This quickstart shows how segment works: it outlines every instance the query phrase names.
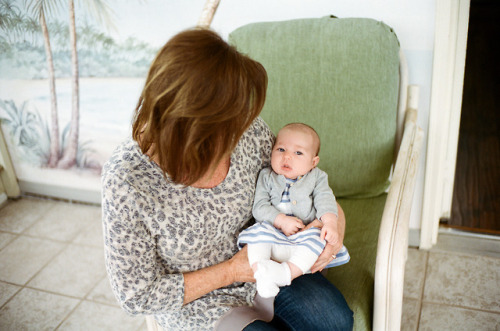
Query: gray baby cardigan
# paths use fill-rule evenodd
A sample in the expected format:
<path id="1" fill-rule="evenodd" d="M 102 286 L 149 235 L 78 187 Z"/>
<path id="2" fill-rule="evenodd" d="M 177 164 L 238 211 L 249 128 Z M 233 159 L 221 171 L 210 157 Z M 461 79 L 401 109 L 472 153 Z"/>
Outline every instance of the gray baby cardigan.
<path id="1" fill-rule="evenodd" d="M 323 171 L 318 168 L 314 168 L 297 181 L 290 187 L 289 191 L 293 215 L 307 224 L 327 213 L 339 214 L 335 197 L 328 183 L 328 175 Z M 280 203 L 282 195 L 286 185 L 286 180 L 284 176 L 276 174 L 270 167 L 264 169 L 260 172 L 257 184 L 253 209 L 253 214 L 255 219 L 260 222 L 267 222 L 273 225 L 275 219 L 281 212 L 275 207 Z"/>

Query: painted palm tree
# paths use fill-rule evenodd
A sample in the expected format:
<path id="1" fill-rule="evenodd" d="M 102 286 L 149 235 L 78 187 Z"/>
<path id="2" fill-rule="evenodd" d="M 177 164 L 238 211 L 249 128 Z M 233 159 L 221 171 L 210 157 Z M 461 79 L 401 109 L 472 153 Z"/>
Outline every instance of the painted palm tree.
<path id="1" fill-rule="evenodd" d="M 79 133 L 79 72 L 78 63 L 77 40 L 75 14 L 74 0 L 69 0 L 68 3 L 70 23 L 69 25 L 70 37 L 72 72 L 72 108 L 70 128 L 66 145 L 64 149 L 63 154 L 57 165 L 60 168 L 69 168 L 75 165 L 77 160 Z M 90 1 L 83 1 L 83 3 L 91 14 L 95 16 L 99 21 L 110 24 L 110 18 L 111 10 L 104 0 L 94 0 Z"/>
<path id="2" fill-rule="evenodd" d="M 58 113 L 56 90 L 55 77 L 55 72 L 49 33 L 45 16 L 46 13 L 52 13 L 57 7 L 54 1 L 36 0 L 30 0 L 26 2 L 28 10 L 32 12 L 39 20 L 41 25 L 48 70 L 49 85 L 51 102 L 50 139 L 50 154 L 48 162 L 48 166 L 53 168 L 57 166 L 59 159 L 59 154 L 60 150 L 59 143 L 59 136 Z"/>
<path id="3" fill-rule="evenodd" d="M 8 44 L 12 43 L 13 35 L 13 31 L 15 27 L 16 16 L 20 15 L 18 7 L 13 4 L 9 1 L 5 0 L 0 0 L 0 29 L 2 33 L 0 37 L 3 40 Z"/>
<path id="4" fill-rule="evenodd" d="M 11 45 L 12 16 L 16 14 L 14 10 L 15 5 L 14 7 L 10 2 L 6 0 L 0 0 L 0 52 L 3 56 L 7 56 L 11 55 L 12 48 Z"/>
<path id="5" fill-rule="evenodd" d="M 32 45 L 35 46 L 39 40 L 38 39 L 39 35 L 41 31 L 39 22 L 35 19 L 31 17 L 26 17 L 24 21 L 23 22 L 23 29 L 28 36 L 30 36 Z"/>
<path id="6" fill-rule="evenodd" d="M 51 97 L 51 140 L 50 155 L 48 167 L 69 168 L 75 165 L 78 151 L 79 129 L 79 75 L 77 46 L 76 25 L 74 0 L 68 0 L 70 42 L 71 52 L 72 84 L 72 106 L 70 127 L 62 155 L 60 155 L 57 103 L 55 84 L 55 73 L 49 33 L 45 16 L 50 13 L 51 15 L 64 6 L 62 0 L 26 0 L 27 7 L 38 17 L 42 30 L 47 60 L 49 76 L 49 82 Z M 83 1 L 89 12 L 99 20 L 109 26 L 111 21 L 110 17 L 111 10 L 104 0 L 94 0 L 92 1 Z"/>
<path id="7" fill-rule="evenodd" d="M 72 79 L 72 107 L 70 128 L 66 145 L 64 149 L 63 154 L 57 165 L 60 168 L 66 169 L 75 165 L 78 148 L 79 130 L 79 73 L 78 62 L 77 41 L 74 1 L 69 0 L 68 5 L 70 22 L 69 26 L 70 36 Z"/>

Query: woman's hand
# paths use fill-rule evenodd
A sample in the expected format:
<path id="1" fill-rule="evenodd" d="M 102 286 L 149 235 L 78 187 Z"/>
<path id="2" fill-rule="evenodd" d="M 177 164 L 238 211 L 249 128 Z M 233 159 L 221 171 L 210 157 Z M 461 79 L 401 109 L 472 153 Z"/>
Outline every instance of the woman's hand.
<path id="1" fill-rule="evenodd" d="M 247 249 L 248 250 L 247 244 L 238 252 L 228 261 L 229 265 L 229 271 L 231 274 L 232 282 L 255 282 L 254 273 L 250 265 L 249 265 Z"/>
<path id="2" fill-rule="evenodd" d="M 313 227 L 317 228 L 322 229 L 323 225 L 323 223 L 317 219 L 315 219 L 315 220 L 306 225 L 304 229 L 300 230 L 303 231 L 305 231 Z"/>
<path id="3" fill-rule="evenodd" d="M 330 245 L 331 244 L 326 244 L 324 249 L 313 266 L 311 268 L 311 273 L 314 273 L 318 271 L 322 271 L 334 258 L 332 257 L 337 254 L 341 247 L 337 249 L 336 246 Z"/>
<path id="4" fill-rule="evenodd" d="M 199 298 L 204 295 L 214 290 L 230 285 L 235 282 L 255 282 L 252 269 L 250 267 L 247 254 L 247 247 L 245 246 L 230 259 L 221 263 L 204 268 L 196 271 L 190 272 L 184 274 L 184 305 Z"/>

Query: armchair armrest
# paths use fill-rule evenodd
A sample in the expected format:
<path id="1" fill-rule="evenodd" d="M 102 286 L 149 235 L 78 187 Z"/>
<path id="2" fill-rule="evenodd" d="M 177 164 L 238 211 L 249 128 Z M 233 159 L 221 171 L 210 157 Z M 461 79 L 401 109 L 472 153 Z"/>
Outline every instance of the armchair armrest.
<path id="1" fill-rule="evenodd" d="M 407 258 L 409 222 L 418 163 L 423 140 L 423 130 L 416 125 L 416 117 L 417 111 L 414 107 L 406 110 L 405 124 L 403 136 L 395 166 L 392 180 L 383 214 L 379 233 L 375 274 L 373 330 L 400 330 L 403 294 L 405 264 Z"/>

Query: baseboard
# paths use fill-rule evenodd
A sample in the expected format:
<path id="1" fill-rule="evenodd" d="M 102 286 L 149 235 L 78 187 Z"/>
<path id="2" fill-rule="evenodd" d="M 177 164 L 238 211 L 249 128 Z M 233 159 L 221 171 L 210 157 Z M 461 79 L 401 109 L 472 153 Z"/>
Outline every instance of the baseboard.
<path id="1" fill-rule="evenodd" d="M 48 197 L 56 198 L 66 200 L 88 203 L 95 204 L 101 204 L 101 192 L 99 191 L 79 188 L 71 187 L 66 187 L 55 185 L 49 185 L 45 183 L 37 183 L 20 180 L 19 185 L 23 193 L 33 194 Z"/>
<path id="2" fill-rule="evenodd" d="M 420 245 L 420 229 L 411 229 L 410 227 L 409 231 L 409 235 L 408 242 L 409 247 L 417 247 L 417 249 Z"/>
<path id="3" fill-rule="evenodd" d="M 495 257 L 496 258 L 500 258 L 500 236 L 487 235 L 462 231 L 454 229 L 440 227 L 439 230 L 437 244 L 432 247 L 431 251 L 438 252 L 438 251 L 447 252 L 451 251 L 455 253 L 459 252 L 460 253 L 478 255 Z"/>

